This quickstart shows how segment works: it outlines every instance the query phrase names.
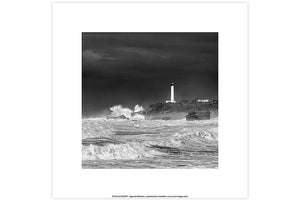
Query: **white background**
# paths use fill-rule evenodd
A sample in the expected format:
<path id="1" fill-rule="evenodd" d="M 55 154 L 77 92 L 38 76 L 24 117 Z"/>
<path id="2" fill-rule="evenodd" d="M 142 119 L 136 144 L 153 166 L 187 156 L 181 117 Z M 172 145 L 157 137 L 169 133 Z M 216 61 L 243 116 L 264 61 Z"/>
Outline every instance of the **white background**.
<path id="1" fill-rule="evenodd" d="M 1 120 L 0 132 L 1 136 L 0 196 L 1 200 L 51 200 L 51 126 L 50 119 L 51 111 L 50 107 L 51 103 L 51 20 L 50 1 L 20 1 L 1 2 L 0 10 L 1 30 L 0 44 L 1 56 L 0 62 Z M 299 130 L 298 126 L 300 109 L 299 80 L 299 39 L 300 31 L 298 27 L 300 15 L 298 1 L 282 1 L 250 0 L 249 40 L 250 88 L 250 141 L 249 166 L 250 170 L 249 189 L 249 200 L 299 200 L 299 145 Z"/>
<path id="2" fill-rule="evenodd" d="M 53 197 L 58 198 L 110 198 L 114 195 L 154 195 L 187 196 L 191 198 L 247 198 L 247 4 L 185 4 L 152 3 L 124 4 L 72 4 L 60 3 L 53 5 Z M 219 129 L 219 169 L 198 169 L 186 170 L 180 169 L 148 170 L 127 170 L 121 169 L 99 170 L 81 170 L 81 74 L 81 32 L 137 32 L 219 32 L 219 38 Z"/>

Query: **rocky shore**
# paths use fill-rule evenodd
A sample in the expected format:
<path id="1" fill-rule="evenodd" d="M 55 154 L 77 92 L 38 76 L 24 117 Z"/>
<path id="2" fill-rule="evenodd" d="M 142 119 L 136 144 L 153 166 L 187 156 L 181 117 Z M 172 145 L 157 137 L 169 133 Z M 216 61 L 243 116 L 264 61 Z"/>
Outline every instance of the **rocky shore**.
<path id="1" fill-rule="evenodd" d="M 144 116 L 145 114 L 146 119 L 153 120 L 157 119 L 166 120 L 176 120 L 180 119 L 193 120 L 203 120 L 213 118 L 218 116 L 218 101 L 216 100 L 211 100 L 207 102 L 199 102 L 196 100 L 188 101 L 190 100 L 185 100 L 177 103 L 159 103 L 151 104 L 147 110 L 142 112 Z"/>

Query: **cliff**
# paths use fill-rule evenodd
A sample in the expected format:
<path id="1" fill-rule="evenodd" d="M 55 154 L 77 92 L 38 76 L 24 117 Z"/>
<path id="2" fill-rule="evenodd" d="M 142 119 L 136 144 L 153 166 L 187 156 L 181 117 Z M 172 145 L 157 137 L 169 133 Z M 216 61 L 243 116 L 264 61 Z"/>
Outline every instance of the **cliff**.
<path id="1" fill-rule="evenodd" d="M 180 102 L 176 103 L 159 103 L 151 104 L 147 110 L 144 113 L 147 119 L 169 119 L 169 117 L 172 119 L 180 119 L 185 118 L 187 114 L 192 114 L 191 119 L 193 118 L 197 119 L 196 115 L 201 114 L 202 117 L 204 113 L 208 113 L 210 117 L 209 118 L 217 117 L 218 115 L 218 101 L 216 100 L 212 100 L 208 102 L 197 102 L 197 100 L 190 101 L 186 100 Z"/>
<path id="2" fill-rule="evenodd" d="M 183 101 L 176 103 L 159 103 L 151 104 L 147 110 L 146 109 L 146 114 L 168 113 L 175 112 L 185 112 L 190 113 L 188 112 L 205 111 L 212 111 L 217 112 L 218 110 L 218 101 L 216 100 L 211 100 L 213 101 L 206 102 L 202 102 L 190 101 L 192 102 L 187 101 Z"/>

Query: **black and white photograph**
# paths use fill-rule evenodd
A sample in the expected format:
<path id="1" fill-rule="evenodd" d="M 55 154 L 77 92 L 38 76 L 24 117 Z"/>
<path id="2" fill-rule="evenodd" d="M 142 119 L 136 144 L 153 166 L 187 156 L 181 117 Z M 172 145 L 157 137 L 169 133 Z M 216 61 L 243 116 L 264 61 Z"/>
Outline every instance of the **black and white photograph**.
<path id="1" fill-rule="evenodd" d="M 122 200 L 132 198 L 140 200 L 165 200 L 182 198 L 186 200 L 269 201 L 300 201 L 299 184 L 300 178 L 299 145 L 300 83 L 299 35 L 300 1 L 279 0 L 215 1 L 176 1 L 172 0 L 138 1 L 118 0 L 84 1 L 16 0 L 1 2 L 1 86 L 1 142 L 0 200 L 9 201 L 97 200 Z"/>
<path id="2" fill-rule="evenodd" d="M 218 32 L 82 32 L 82 169 L 190 169 L 194 168 L 203 169 L 218 169 L 218 143 Z"/>

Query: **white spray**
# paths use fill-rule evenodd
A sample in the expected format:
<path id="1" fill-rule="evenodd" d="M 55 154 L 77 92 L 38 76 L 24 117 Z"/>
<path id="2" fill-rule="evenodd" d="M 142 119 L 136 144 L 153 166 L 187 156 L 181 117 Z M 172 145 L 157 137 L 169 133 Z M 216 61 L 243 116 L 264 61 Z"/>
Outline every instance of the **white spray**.
<path id="1" fill-rule="evenodd" d="M 111 112 L 110 116 L 114 117 L 118 117 L 123 115 L 124 116 L 129 119 L 133 119 L 140 120 L 145 119 L 145 116 L 137 113 L 137 112 L 141 112 L 144 111 L 143 107 L 138 105 L 137 104 L 134 108 L 134 110 L 132 110 L 129 108 L 125 108 L 121 105 L 116 105 L 110 108 Z"/>

